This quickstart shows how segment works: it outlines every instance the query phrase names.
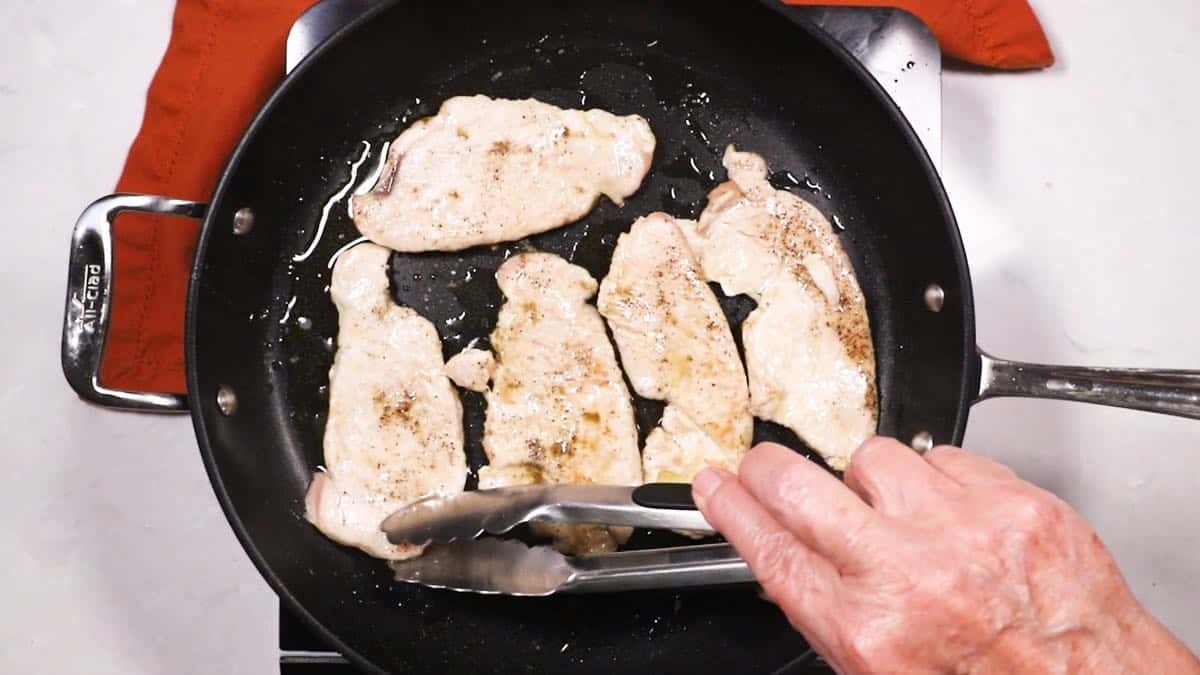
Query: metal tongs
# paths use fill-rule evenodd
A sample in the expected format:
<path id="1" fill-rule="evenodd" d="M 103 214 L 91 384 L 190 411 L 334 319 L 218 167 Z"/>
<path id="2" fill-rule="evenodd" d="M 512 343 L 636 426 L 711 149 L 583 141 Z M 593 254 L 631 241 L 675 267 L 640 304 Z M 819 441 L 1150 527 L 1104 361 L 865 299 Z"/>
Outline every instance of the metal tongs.
<path id="1" fill-rule="evenodd" d="M 604 592 L 708 586 L 752 582 L 753 578 L 746 564 L 727 543 L 585 555 L 569 557 L 548 546 L 529 546 L 520 541 L 477 537 L 486 534 L 499 536 L 526 522 L 581 523 L 679 530 L 709 535 L 715 532 L 694 505 L 689 485 L 661 483 L 633 487 L 586 485 L 539 485 L 470 491 L 451 497 L 425 499 L 389 516 L 380 527 L 392 543 L 431 544 L 422 556 L 392 564 L 397 580 L 459 591 L 520 596 L 544 596 L 562 592 Z"/>

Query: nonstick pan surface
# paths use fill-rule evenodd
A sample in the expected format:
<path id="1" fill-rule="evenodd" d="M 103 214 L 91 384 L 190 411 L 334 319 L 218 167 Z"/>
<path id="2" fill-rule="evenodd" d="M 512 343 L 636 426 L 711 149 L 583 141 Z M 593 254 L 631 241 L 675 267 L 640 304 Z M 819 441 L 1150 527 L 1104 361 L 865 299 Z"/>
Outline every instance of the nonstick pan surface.
<path id="1" fill-rule="evenodd" d="M 523 599 L 465 595 L 394 584 L 384 564 L 325 539 L 303 519 L 303 496 L 321 455 L 328 380 L 338 321 L 327 291 L 332 257 L 359 237 L 345 213 L 348 193 L 377 167 L 386 142 L 451 96 L 476 93 L 644 115 L 659 138 L 653 167 L 640 191 L 621 208 L 606 200 L 577 224 L 513 243 L 458 252 L 392 256 L 393 297 L 436 323 L 449 357 L 473 340 L 487 341 L 501 298 L 492 274 L 507 256 L 529 248 L 556 252 L 603 278 L 616 238 L 639 216 L 659 209 L 684 218 L 700 214 L 707 191 L 725 179 L 719 156 L 729 142 L 767 157 L 777 187 L 796 191 L 845 228 L 841 235 L 867 298 L 877 354 L 882 433 L 906 438 L 926 430 L 939 442 L 959 441 L 978 377 L 969 278 L 952 213 L 938 179 L 907 123 L 861 67 L 817 30 L 797 24 L 759 3 L 728 2 L 718 12 L 699 4 L 629 0 L 587 4 L 554 2 L 394 3 L 370 12 L 307 59 L 266 104 L 232 158 L 213 199 L 196 258 L 188 311 L 187 349 L 190 399 L 202 452 L 215 489 L 236 533 L 265 577 L 293 609 L 360 666 L 407 672 L 772 672 L 808 650 L 777 610 L 748 589 Z M 481 465 L 482 396 L 463 393 L 471 466 Z M 808 453 L 798 439 L 775 425 L 757 423 L 755 440 L 776 440 Z M 656 425 L 661 404 L 635 400 L 642 435 Z M 754 303 L 741 297 L 722 300 L 735 331 Z M 922 299 L 926 286 L 936 281 L 947 298 L 941 312 L 929 312 Z M 235 235 L 233 214 L 244 208 L 253 213 L 253 228 Z M 236 410 L 223 415 L 216 403 L 220 387 L 237 397 Z M 634 546 L 677 542 L 637 533 Z"/>

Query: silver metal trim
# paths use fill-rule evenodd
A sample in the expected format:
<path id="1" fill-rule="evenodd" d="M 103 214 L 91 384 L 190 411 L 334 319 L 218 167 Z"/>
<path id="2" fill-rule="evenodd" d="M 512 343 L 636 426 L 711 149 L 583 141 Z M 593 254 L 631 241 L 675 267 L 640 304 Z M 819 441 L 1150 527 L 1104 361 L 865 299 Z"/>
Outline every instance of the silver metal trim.
<path id="1" fill-rule="evenodd" d="M 330 651 L 292 650 L 281 650 L 279 660 L 281 665 L 295 664 L 300 665 L 348 665 L 349 661 L 339 653 Z"/>
<path id="2" fill-rule="evenodd" d="M 871 74 L 897 105 L 915 131 L 936 169 L 940 171 L 942 150 L 942 54 L 935 36 L 919 18 L 902 9 L 879 7 L 787 6 L 783 11 L 801 16 L 819 27 L 849 51 Z"/>
<path id="3" fill-rule="evenodd" d="M 1200 420 L 1200 371 L 1074 367 L 1026 363 L 998 359 L 980 350 L 981 369 L 980 386 L 976 401 L 999 397 L 1043 398 L 1082 402 L 1158 413 Z"/>
<path id="4" fill-rule="evenodd" d="M 924 301 L 926 306 L 931 312 L 938 313 L 944 308 L 945 298 L 945 293 L 943 288 L 937 284 L 930 284 L 926 289 L 924 293 Z"/>
<path id="5" fill-rule="evenodd" d="M 238 405 L 236 393 L 228 386 L 222 385 L 218 387 L 216 394 L 216 403 L 219 411 L 225 416 L 231 416 L 236 413 Z"/>
<path id="6" fill-rule="evenodd" d="M 931 449 L 935 443 L 932 434 L 927 431 L 919 431 L 912 438 L 910 445 L 918 454 L 923 454 Z"/>
<path id="7" fill-rule="evenodd" d="M 286 39 L 285 62 L 285 74 L 292 72 L 299 63 L 337 30 L 376 4 L 379 0 L 322 0 L 309 7 L 293 24 Z"/>
<path id="8" fill-rule="evenodd" d="M 99 372 L 108 331 L 111 310 L 113 257 L 112 222 L 121 212 L 132 211 L 201 219 L 207 207 L 202 203 L 141 194 L 113 194 L 97 200 L 87 207 L 80 216 L 73 231 L 68 266 L 68 278 L 61 349 L 62 368 L 67 381 L 82 399 L 101 406 L 125 410 L 152 412 L 186 412 L 188 408 L 186 396 L 179 394 L 129 391 L 107 388 L 99 382 Z"/>
<path id="9" fill-rule="evenodd" d="M 254 227 L 255 220 L 253 211 L 247 207 L 243 207 L 236 211 L 233 218 L 233 231 L 235 235 L 244 235 L 249 233 Z"/>

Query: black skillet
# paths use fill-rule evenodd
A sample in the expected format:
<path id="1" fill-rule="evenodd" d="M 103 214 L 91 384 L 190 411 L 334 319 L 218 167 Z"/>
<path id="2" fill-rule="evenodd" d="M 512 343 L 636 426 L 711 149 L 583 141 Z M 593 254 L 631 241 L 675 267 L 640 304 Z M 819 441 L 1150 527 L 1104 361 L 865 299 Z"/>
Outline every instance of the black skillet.
<path id="1" fill-rule="evenodd" d="M 620 208 L 605 200 L 580 223 L 509 245 L 448 254 L 392 256 L 393 294 L 438 324 L 447 356 L 490 331 L 500 297 L 491 273 L 511 251 L 534 248 L 557 252 L 603 277 L 616 236 L 639 215 L 655 210 L 696 217 L 707 192 L 724 178 L 719 153 L 731 141 L 768 158 L 777 186 L 799 192 L 838 222 L 868 302 L 877 354 L 882 433 L 928 444 L 961 441 L 970 403 L 994 395 L 1059 396 L 1200 417 L 1199 377 L 1190 373 L 1064 369 L 993 361 L 976 351 L 970 280 L 954 217 L 938 178 L 907 122 L 859 64 L 815 28 L 796 24 L 757 2 L 725 2 L 718 11 L 695 3 L 631 0 L 578 3 L 539 1 L 471 3 L 446 0 L 436 3 L 385 3 L 343 30 L 289 76 L 256 118 L 229 161 L 207 214 L 192 273 L 186 339 L 190 407 L 205 464 L 228 519 L 253 561 L 286 603 L 351 660 L 364 667 L 409 672 L 771 672 L 807 649 L 776 610 L 747 590 L 521 599 L 475 596 L 393 585 L 384 565 L 324 538 L 302 519 L 304 493 L 320 453 L 336 316 L 326 291 L 331 256 L 357 237 L 340 199 L 308 258 L 325 204 L 355 177 L 359 182 L 378 161 L 383 143 L 451 95 L 480 93 L 640 114 L 648 118 L 660 140 L 653 168 L 639 193 Z M 94 377 L 103 347 L 111 264 L 107 222 L 125 208 L 200 217 L 204 205 L 142 196 L 112 196 L 90 207 L 76 226 L 63 348 L 67 380 L 87 399 L 116 407 L 162 410 L 186 406 L 184 397 L 105 390 Z M 481 399 L 464 393 L 471 463 L 480 465 Z M 793 435 L 761 423 L 754 434 L 807 451 Z M 734 327 L 754 305 L 742 297 L 723 301 Z M 653 428 L 661 407 L 637 400 L 642 430 Z M 639 533 L 634 546 L 654 541 Z"/>

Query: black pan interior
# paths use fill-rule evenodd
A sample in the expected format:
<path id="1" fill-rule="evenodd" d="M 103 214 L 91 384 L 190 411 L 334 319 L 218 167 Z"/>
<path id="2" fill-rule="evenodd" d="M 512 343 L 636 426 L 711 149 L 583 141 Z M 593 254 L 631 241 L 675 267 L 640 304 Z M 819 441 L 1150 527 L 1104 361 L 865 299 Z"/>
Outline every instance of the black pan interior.
<path id="1" fill-rule="evenodd" d="M 560 253 L 602 279 L 616 238 L 637 216 L 656 210 L 694 218 L 704 206 L 707 191 L 725 179 L 719 156 L 729 142 L 767 157 L 776 186 L 802 194 L 838 223 L 869 303 L 879 370 L 881 432 L 904 437 L 926 429 L 942 442 L 961 438 L 974 341 L 969 282 L 952 215 L 940 185 L 910 131 L 876 87 L 826 41 L 757 3 L 729 3 L 717 14 L 690 4 L 629 1 L 582 6 L 562 2 L 400 3 L 380 10 L 299 69 L 265 108 L 229 165 L 211 210 L 196 264 L 189 315 L 189 367 L 198 434 L 215 489 L 243 543 L 279 594 L 361 664 L 404 672 L 504 672 L 576 670 L 580 672 L 771 672 L 807 650 L 779 613 L 749 589 L 536 599 L 482 597 L 393 585 L 384 565 L 327 541 L 303 520 L 303 494 L 321 455 L 327 376 L 336 342 L 336 314 L 327 294 L 331 258 L 358 237 L 337 194 L 377 165 L 384 143 L 452 95 L 479 93 L 644 115 L 659 138 L 653 169 L 640 191 L 621 208 L 604 199 L 582 222 L 519 242 L 451 254 L 393 255 L 393 295 L 437 324 L 449 357 L 475 338 L 485 342 L 501 299 L 492 273 L 511 253 L 532 248 Z M 482 396 L 463 393 L 472 466 L 481 465 Z M 796 437 L 777 426 L 758 423 L 755 439 L 781 441 L 807 453 Z M 943 285 L 948 301 L 940 314 L 926 311 L 921 295 L 931 281 Z M 215 410 L 215 390 L 224 384 L 237 392 L 238 412 L 227 418 Z M 246 236 L 232 235 L 233 212 L 245 206 L 255 213 L 255 228 Z M 636 400 L 643 435 L 656 425 L 661 405 Z M 755 306 L 745 297 L 722 300 L 735 326 Z M 633 545 L 657 543 L 640 532 Z"/>

